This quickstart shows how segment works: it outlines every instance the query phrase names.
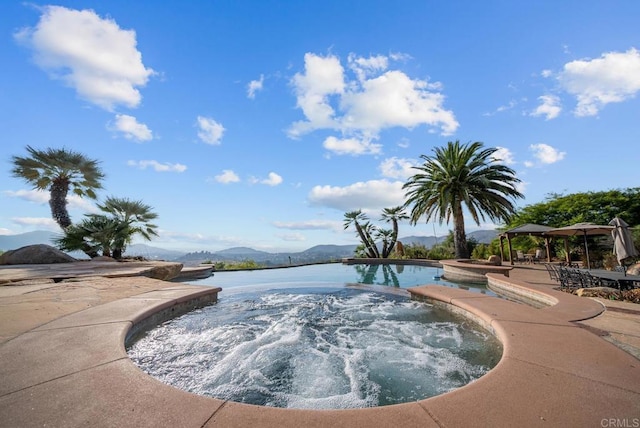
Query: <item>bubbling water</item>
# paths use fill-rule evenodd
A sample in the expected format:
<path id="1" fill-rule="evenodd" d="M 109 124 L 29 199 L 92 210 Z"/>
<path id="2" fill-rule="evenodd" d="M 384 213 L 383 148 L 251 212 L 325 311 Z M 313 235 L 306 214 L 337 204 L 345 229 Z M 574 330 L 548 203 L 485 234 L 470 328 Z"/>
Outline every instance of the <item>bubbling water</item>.
<path id="1" fill-rule="evenodd" d="M 471 323 L 447 311 L 412 301 L 405 297 L 345 288 L 337 290 L 285 290 L 256 294 L 240 294 L 167 322 L 149 332 L 129 347 L 128 354 L 144 371 L 166 383 L 194 393 L 239 402 L 278 407 L 324 409 L 358 408 L 378 406 L 414 401 L 446 392 L 472 382 L 495 366 L 501 355 L 500 345 L 494 338 Z"/>

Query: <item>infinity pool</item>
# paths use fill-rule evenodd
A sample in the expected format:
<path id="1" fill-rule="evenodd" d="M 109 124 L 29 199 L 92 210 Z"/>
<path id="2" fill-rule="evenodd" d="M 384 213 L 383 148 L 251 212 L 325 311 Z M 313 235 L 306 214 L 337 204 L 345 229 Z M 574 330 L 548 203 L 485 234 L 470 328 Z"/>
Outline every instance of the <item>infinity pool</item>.
<path id="1" fill-rule="evenodd" d="M 226 291 L 236 292 L 240 288 L 245 289 L 258 288 L 263 289 L 304 286 L 341 287 L 347 283 L 356 283 L 403 288 L 429 284 L 436 284 L 451 287 L 459 288 L 494 296 L 496 295 L 487 288 L 485 283 L 457 283 L 440 278 L 443 269 L 425 266 L 393 264 L 353 264 L 329 263 L 287 268 L 253 270 L 245 271 L 219 271 L 209 278 L 188 282 L 197 285 L 208 285 L 221 287 Z"/>

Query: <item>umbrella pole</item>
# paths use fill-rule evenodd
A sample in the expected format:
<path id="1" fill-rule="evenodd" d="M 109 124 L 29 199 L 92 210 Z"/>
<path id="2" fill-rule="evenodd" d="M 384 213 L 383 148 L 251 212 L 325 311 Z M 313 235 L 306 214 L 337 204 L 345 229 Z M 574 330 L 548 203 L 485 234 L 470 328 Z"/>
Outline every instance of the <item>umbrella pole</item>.
<path id="1" fill-rule="evenodd" d="M 588 249 L 587 235 L 585 231 L 584 234 L 584 241 L 587 264 L 587 268 L 590 270 L 591 269 L 590 264 L 589 254 Z"/>

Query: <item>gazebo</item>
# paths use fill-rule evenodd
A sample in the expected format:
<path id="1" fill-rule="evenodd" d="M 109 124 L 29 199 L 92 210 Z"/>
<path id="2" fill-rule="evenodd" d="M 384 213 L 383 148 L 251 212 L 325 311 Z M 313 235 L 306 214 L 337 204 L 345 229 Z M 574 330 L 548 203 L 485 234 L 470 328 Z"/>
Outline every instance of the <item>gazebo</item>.
<path id="1" fill-rule="evenodd" d="M 544 233 L 554 228 L 547 226 L 528 223 L 506 231 L 499 235 L 501 257 L 503 261 L 504 259 L 503 241 L 506 237 L 509 251 L 510 264 L 514 266 L 513 253 L 511 239 L 512 237 L 525 235 L 532 236 L 539 236 L 544 237 L 547 261 L 550 262 L 550 252 L 549 237 Z"/>

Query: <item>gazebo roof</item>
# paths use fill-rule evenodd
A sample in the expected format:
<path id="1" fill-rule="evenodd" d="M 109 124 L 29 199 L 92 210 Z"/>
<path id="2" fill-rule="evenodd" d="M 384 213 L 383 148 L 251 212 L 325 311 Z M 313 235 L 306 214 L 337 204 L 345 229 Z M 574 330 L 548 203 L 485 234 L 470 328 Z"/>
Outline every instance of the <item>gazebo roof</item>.
<path id="1" fill-rule="evenodd" d="M 501 234 L 504 236 L 530 235 L 542 235 L 553 228 L 548 226 L 528 223 L 514 228 L 506 231 Z"/>

